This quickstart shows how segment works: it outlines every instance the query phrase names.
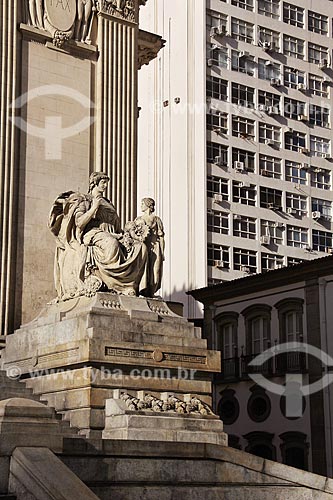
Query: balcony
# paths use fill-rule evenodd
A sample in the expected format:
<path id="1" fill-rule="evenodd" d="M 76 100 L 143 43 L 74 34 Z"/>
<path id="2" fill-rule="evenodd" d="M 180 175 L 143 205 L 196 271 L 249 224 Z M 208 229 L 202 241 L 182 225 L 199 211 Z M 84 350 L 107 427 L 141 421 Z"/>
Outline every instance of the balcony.
<path id="1" fill-rule="evenodd" d="M 237 355 L 231 358 L 222 359 L 222 365 L 221 374 L 217 374 L 214 379 L 217 381 L 235 381 L 248 379 L 250 374 L 260 373 L 266 377 L 276 377 L 285 375 L 287 373 L 304 373 L 307 369 L 306 354 L 299 352 L 287 352 L 289 353 L 280 354 L 270 359 L 261 365 L 259 366 L 250 366 L 250 362 L 258 355 Z"/>

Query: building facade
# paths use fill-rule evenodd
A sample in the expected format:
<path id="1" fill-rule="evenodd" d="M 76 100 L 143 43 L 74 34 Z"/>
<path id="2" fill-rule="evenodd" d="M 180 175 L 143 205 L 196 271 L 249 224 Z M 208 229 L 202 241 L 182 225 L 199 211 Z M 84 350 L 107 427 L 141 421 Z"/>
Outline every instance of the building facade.
<path id="1" fill-rule="evenodd" d="M 330 361 L 326 359 L 326 354 L 333 356 L 333 346 L 330 328 L 333 320 L 331 303 L 333 299 L 333 257 L 329 256 L 259 275 L 255 275 L 190 292 L 192 296 L 204 304 L 204 332 L 210 347 L 221 350 L 222 362 L 221 375 L 216 377 L 214 387 L 215 408 L 224 422 L 230 445 L 257 455 L 322 474 L 333 475 L 332 452 L 332 408 L 333 400 L 332 385 L 322 386 L 322 378 L 332 370 Z M 290 347 L 284 352 L 275 350 L 273 356 L 256 365 L 250 363 L 260 354 L 272 347 L 277 348 L 287 342 L 298 342 L 319 349 L 314 354 Z M 288 405 L 293 403 L 297 397 L 301 398 L 299 410 L 296 414 Z M 289 384 L 297 382 L 302 386 L 302 391 L 289 392 Z M 255 376 L 259 374 L 265 378 L 259 382 Z M 319 390 L 311 384 L 319 381 Z M 287 405 L 288 394 L 293 396 Z M 306 387 L 310 387 L 308 395 Z"/>
<path id="2" fill-rule="evenodd" d="M 185 198 L 194 194 L 202 211 L 195 211 L 195 220 L 202 232 L 191 232 L 195 242 L 187 247 L 202 257 L 200 264 L 206 273 L 197 270 L 192 282 L 200 277 L 211 284 L 269 270 L 323 256 L 332 247 L 332 168 L 331 154 L 332 52 L 332 16 L 328 16 L 331 0 L 319 0 L 314 7 L 310 0 L 287 2 L 280 0 L 208 0 L 197 5 L 191 15 L 198 21 L 206 10 L 206 28 L 200 33 L 200 23 L 196 23 L 196 58 L 186 58 L 192 40 L 188 38 L 188 19 L 171 15 L 172 2 L 151 3 L 143 15 L 150 16 L 148 25 L 169 40 L 167 19 L 171 19 L 172 33 L 178 41 L 168 44 L 148 71 L 151 79 L 151 95 L 146 97 L 146 108 L 149 100 L 156 99 L 162 107 L 153 114 L 142 114 L 140 126 L 143 134 L 148 135 L 151 147 L 140 154 L 139 168 L 146 177 L 148 165 L 155 165 L 158 157 L 161 172 L 174 171 Z M 176 109 L 173 99 L 189 74 L 192 85 L 201 85 L 204 72 L 206 76 L 206 105 L 195 109 L 195 117 L 205 114 L 205 120 L 196 119 L 196 127 L 205 126 L 201 130 L 202 137 L 206 137 L 206 157 L 202 156 L 202 142 L 182 140 L 171 152 L 157 156 L 170 132 L 182 135 L 181 126 L 189 126 L 189 122 L 178 120 L 175 133 L 175 122 L 167 119 Z M 180 152 L 185 147 L 201 164 L 201 168 L 190 170 L 190 164 L 184 162 Z M 188 218 L 191 207 L 187 202 L 172 229 L 176 230 L 179 220 Z M 161 196 L 172 207 L 170 191 L 162 185 Z M 182 266 L 178 277 L 186 282 L 187 267 Z M 160 119 L 164 125 L 162 136 L 155 133 Z M 149 175 L 158 183 L 160 178 L 151 168 Z M 206 44 L 206 55 L 202 56 L 202 45 Z M 171 106 L 162 106 L 169 97 Z M 191 176 L 192 184 L 184 182 Z M 206 228 L 204 238 L 202 230 L 203 224 Z"/>

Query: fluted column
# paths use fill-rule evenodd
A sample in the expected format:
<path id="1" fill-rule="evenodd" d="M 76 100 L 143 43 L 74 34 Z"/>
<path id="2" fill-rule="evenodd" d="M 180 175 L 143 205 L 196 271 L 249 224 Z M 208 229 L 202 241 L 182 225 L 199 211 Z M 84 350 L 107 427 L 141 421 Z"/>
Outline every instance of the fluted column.
<path id="1" fill-rule="evenodd" d="M 14 125 L 14 119 L 15 110 L 10 106 L 19 94 L 20 77 L 18 73 L 19 65 L 18 65 L 20 49 L 20 35 L 17 28 L 20 18 L 19 0 L 0 2 L 0 24 L 1 28 L 0 41 L 0 156 L 0 293 L 0 334 L 5 335 L 11 332 L 13 326 L 15 286 L 15 272 L 16 268 L 15 259 L 16 230 L 17 220 L 16 211 L 18 192 L 18 147 L 17 138 L 18 130 Z"/>
<path id="2" fill-rule="evenodd" d="M 138 45 L 138 0 L 134 0 L 133 9 L 127 17 L 118 12 L 114 13 L 102 8 L 98 16 L 98 43 L 99 57 L 97 65 L 96 102 L 96 143 L 95 168 L 108 174 L 111 179 L 109 196 L 117 208 L 123 225 L 135 216 L 137 192 L 137 87 L 138 65 L 137 57 Z"/>

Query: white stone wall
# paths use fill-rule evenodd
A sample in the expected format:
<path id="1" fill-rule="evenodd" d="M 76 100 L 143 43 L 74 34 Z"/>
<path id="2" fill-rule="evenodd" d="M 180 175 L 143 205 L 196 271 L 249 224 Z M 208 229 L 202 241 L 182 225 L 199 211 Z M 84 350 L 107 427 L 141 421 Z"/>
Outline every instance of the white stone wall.
<path id="1" fill-rule="evenodd" d="M 147 195 L 156 198 L 156 211 L 164 221 L 166 233 L 166 256 L 162 294 L 165 298 L 183 302 L 185 306 L 185 313 L 192 318 L 201 314 L 195 302 L 184 293 L 187 290 L 206 285 L 206 215 L 205 116 L 205 41 L 205 0 L 150 0 L 141 12 L 140 28 L 160 34 L 166 41 L 166 45 L 160 52 L 157 59 L 139 71 L 139 104 L 141 108 L 139 122 L 138 199 Z"/>

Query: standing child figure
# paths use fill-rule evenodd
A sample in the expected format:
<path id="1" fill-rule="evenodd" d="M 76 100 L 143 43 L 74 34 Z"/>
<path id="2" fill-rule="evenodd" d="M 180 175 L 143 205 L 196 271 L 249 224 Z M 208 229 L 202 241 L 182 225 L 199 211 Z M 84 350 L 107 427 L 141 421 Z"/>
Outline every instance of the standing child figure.
<path id="1" fill-rule="evenodd" d="M 141 203 L 141 207 L 143 214 L 142 216 L 137 218 L 135 222 L 143 221 L 149 228 L 149 232 L 145 240 L 148 252 L 148 257 L 147 270 L 145 282 L 139 291 L 141 295 L 149 297 L 154 297 L 155 293 L 161 288 L 161 284 L 163 271 L 164 253 L 165 248 L 164 231 L 163 224 L 160 218 L 154 214 L 155 210 L 155 201 L 151 198 L 144 198 Z"/>

